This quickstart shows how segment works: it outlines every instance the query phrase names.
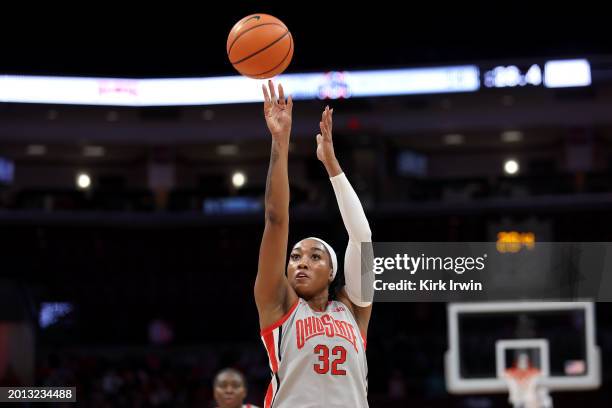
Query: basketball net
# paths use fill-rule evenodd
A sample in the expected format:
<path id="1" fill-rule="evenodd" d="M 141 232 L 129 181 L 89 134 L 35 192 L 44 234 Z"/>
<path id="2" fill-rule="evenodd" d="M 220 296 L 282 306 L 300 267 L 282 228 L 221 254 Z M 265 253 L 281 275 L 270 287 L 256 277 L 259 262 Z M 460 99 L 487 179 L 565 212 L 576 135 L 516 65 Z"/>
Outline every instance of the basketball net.
<path id="1" fill-rule="evenodd" d="M 505 371 L 505 379 L 508 385 L 509 393 L 509 402 L 516 408 L 552 408 L 552 402 L 547 389 L 540 384 L 541 374 L 539 369 L 531 367 L 524 369 L 513 367 Z"/>

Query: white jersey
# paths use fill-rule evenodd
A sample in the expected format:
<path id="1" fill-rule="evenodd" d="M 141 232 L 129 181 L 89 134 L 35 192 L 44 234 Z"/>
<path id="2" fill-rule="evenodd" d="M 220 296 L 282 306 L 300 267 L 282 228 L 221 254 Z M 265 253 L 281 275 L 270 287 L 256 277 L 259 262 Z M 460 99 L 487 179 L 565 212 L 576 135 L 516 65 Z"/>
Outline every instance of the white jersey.
<path id="1" fill-rule="evenodd" d="M 289 312 L 277 322 L 261 331 L 261 336 L 268 354 L 272 376 L 272 380 L 265 397 L 264 408 L 347 408 L 367 408 L 367 364 L 365 352 L 366 343 L 351 312 L 342 302 L 328 302 L 325 312 L 314 312 L 305 300 L 299 298 Z"/>
<path id="2" fill-rule="evenodd" d="M 250 404 L 245 404 L 247 405 L 242 405 L 242 408 L 258 408 L 260 407 Z"/>
<path id="3" fill-rule="evenodd" d="M 541 408 L 546 405 L 541 404 L 538 391 L 541 377 L 539 369 L 531 369 L 521 370 L 514 368 L 506 370 L 505 377 L 509 390 L 509 401 L 514 407 L 529 408 Z"/>

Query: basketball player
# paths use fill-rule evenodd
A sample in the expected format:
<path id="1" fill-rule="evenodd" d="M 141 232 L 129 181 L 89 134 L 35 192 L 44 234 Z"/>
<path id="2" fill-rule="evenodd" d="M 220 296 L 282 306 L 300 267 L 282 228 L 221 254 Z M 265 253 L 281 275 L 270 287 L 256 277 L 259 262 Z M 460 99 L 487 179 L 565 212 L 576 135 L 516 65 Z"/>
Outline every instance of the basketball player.
<path id="1" fill-rule="evenodd" d="M 367 390 L 366 334 L 371 313 L 372 298 L 361 294 L 361 242 L 371 243 L 371 232 L 360 202 L 335 157 L 332 138 L 332 111 L 327 107 L 323 112 L 320 127 L 321 133 L 316 136 L 318 158 L 327 170 L 349 238 L 344 260 L 345 285 L 337 294 L 338 301 L 329 301 L 329 287 L 336 275 L 338 267 L 336 254 L 332 247 L 320 238 L 306 238 L 292 246 L 288 262 L 285 263 L 288 243 L 289 211 L 288 151 L 292 119 L 292 99 L 285 100 L 283 88 L 279 84 L 277 96 L 273 83 L 269 80 L 268 89 L 263 85 L 265 119 L 272 137 L 271 155 L 265 194 L 265 226 L 260 248 L 258 270 L 254 292 L 260 320 L 261 334 L 270 362 L 272 380 L 265 398 L 264 408 L 351 407 L 368 407 Z M 364 277 L 371 276 L 371 268 L 365 267 Z"/>
<path id="2" fill-rule="evenodd" d="M 509 402 L 516 408 L 552 408 L 552 400 L 549 395 L 547 390 L 540 385 L 541 375 L 540 370 L 531 366 L 528 354 L 522 352 L 519 354 L 514 366 L 506 370 L 505 376 L 509 389 Z"/>
<path id="3" fill-rule="evenodd" d="M 217 404 L 218 408 L 259 408 L 250 404 L 244 405 L 244 399 L 246 398 L 247 390 L 247 383 L 245 377 L 240 371 L 231 368 L 227 368 L 220 371 L 215 377 L 213 385 L 214 385 L 214 398 Z"/>

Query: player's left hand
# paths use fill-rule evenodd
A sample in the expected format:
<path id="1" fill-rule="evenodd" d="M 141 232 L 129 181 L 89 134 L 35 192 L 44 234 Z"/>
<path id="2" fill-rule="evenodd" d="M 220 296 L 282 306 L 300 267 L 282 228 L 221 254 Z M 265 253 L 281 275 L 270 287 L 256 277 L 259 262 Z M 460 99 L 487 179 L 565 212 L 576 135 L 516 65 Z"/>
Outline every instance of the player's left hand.
<path id="1" fill-rule="evenodd" d="M 325 164 L 331 162 L 336 159 L 333 145 L 332 134 L 332 119 L 333 109 L 329 109 L 327 105 L 324 111 L 323 111 L 321 120 L 319 124 L 321 132 L 316 136 L 317 146 L 316 154 L 318 159 Z"/>

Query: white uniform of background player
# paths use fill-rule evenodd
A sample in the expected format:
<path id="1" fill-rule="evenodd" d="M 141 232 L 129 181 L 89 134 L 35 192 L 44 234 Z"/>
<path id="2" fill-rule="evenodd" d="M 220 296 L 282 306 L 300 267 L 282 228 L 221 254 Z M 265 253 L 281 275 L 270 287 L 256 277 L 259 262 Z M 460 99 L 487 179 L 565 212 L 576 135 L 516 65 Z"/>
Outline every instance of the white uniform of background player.
<path id="1" fill-rule="evenodd" d="M 549 395 L 547 390 L 540 382 L 542 377 L 540 369 L 530 367 L 528 354 L 524 353 L 520 353 L 517 361 L 516 366 L 505 371 L 505 376 L 509 389 L 509 402 L 516 408 L 552 408 L 552 400 Z"/>

